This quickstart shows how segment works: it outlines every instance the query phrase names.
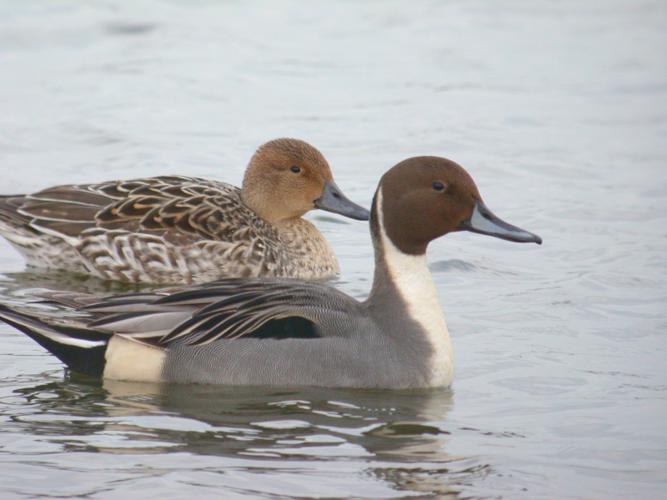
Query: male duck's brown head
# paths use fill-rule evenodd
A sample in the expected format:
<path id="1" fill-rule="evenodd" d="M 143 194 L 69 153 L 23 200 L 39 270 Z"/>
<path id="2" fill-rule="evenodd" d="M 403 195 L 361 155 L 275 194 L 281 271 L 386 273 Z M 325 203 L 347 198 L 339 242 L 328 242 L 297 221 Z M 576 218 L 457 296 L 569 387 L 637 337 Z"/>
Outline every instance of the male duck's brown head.
<path id="1" fill-rule="evenodd" d="M 358 220 L 369 220 L 369 211 L 345 197 L 334 181 L 328 162 L 318 150 L 306 142 L 297 139 L 283 138 L 270 141 L 260 147 L 252 157 L 245 174 L 242 187 L 242 197 L 245 203 L 262 218 L 273 223 L 301 216 L 307 212 L 316 208 L 340 214 Z"/>
<path id="2" fill-rule="evenodd" d="M 373 223 L 374 231 L 378 230 L 378 219 L 381 215 L 383 229 L 390 240 L 403 253 L 414 255 L 423 255 L 429 242 L 450 232 L 466 230 L 517 242 L 532 242 L 541 244 L 541 237 L 509 224 L 496 217 L 485 205 L 472 178 L 461 166 L 445 158 L 424 156 L 404 160 L 385 173 L 380 182 L 374 203 Z"/>

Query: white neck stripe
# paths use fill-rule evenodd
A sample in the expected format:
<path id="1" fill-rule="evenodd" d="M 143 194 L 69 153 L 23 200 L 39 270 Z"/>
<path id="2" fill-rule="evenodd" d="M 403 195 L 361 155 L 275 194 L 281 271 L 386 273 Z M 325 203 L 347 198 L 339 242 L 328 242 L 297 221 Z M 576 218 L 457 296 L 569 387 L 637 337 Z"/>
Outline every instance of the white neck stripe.
<path id="1" fill-rule="evenodd" d="M 407 311 L 410 317 L 421 326 L 434 350 L 434 355 L 431 359 L 432 379 L 432 385 L 450 385 L 453 374 L 453 357 L 450 339 L 436 289 L 428 266 L 425 254 L 419 255 L 410 255 L 403 252 L 396 247 L 386 233 L 383 220 L 382 193 L 381 187 L 377 194 L 377 212 L 379 231 L 383 249 L 383 258 L 390 278 L 393 282 L 397 291 L 407 306 Z"/>

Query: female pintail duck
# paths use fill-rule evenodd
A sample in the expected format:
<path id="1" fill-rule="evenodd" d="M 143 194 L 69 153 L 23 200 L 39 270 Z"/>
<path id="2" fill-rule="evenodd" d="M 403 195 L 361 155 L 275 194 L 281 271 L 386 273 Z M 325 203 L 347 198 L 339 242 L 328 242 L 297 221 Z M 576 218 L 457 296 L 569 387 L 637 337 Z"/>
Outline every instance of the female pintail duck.
<path id="1" fill-rule="evenodd" d="M 84 185 L 70 185 L 54 187 L 29 195 L 0 197 L 0 233 L 24 254 L 29 264 L 44 268 L 61 269 L 92 274 L 100 278 L 136 283 L 181 283 L 204 282 L 225 277 L 297 277 L 303 279 L 331 278 L 338 272 L 337 259 L 322 234 L 301 216 L 310 210 L 318 208 L 361 220 L 368 220 L 368 211 L 347 199 L 333 181 L 331 170 L 324 156 L 311 145 L 296 139 L 276 139 L 261 146 L 250 160 L 240 189 L 226 183 L 190 177 L 168 176 Z"/>
<path id="2" fill-rule="evenodd" d="M 471 177 L 456 163 L 439 157 L 417 157 L 400 162 L 382 177 L 372 204 L 371 229 L 375 254 L 375 277 L 369 297 L 362 303 L 325 284 L 285 279 L 226 280 L 170 291 L 117 296 L 92 304 L 90 298 L 55 298 L 56 302 L 76 304 L 87 317 L 65 320 L 46 319 L 2 308 L 0 317 L 44 346 L 73 370 L 112 379 L 190 383 L 303 386 L 406 388 L 450 385 L 454 371 L 449 335 L 425 257 L 429 242 L 450 232 L 466 230 L 513 241 L 542 243 L 538 236 L 501 221 L 485 206 Z"/>

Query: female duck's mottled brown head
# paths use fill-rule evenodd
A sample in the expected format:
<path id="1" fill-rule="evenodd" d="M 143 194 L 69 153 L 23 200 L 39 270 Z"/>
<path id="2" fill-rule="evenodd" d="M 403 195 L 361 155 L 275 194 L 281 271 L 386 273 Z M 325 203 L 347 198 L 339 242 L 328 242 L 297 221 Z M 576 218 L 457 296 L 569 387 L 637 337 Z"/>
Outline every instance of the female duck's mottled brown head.
<path id="1" fill-rule="evenodd" d="M 383 229 L 396 247 L 404 253 L 414 255 L 423 254 L 429 242 L 450 232 L 465 230 L 518 242 L 542 242 L 540 237 L 504 222 L 493 214 L 485 205 L 471 176 L 459 165 L 445 158 L 424 156 L 406 159 L 389 170 L 381 179 L 374 203 L 373 225 L 374 231 L 378 231 L 377 210 L 381 210 Z M 381 199 L 381 207 L 376 206 Z"/>
<path id="2" fill-rule="evenodd" d="M 245 174 L 242 187 L 242 200 L 263 219 L 273 223 L 301 216 L 312 209 L 318 208 L 340 214 L 357 220 L 369 220 L 369 211 L 355 204 L 345 197 L 335 183 L 328 163 L 324 157 L 316 148 L 301 140 L 285 138 L 270 141 L 261 146 L 252 157 Z"/>

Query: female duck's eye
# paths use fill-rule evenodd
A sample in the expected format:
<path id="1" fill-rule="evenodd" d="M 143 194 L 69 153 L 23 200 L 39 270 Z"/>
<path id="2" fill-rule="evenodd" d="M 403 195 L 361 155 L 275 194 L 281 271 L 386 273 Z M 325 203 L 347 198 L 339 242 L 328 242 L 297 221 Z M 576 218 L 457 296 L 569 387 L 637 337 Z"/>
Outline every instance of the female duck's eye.
<path id="1" fill-rule="evenodd" d="M 295 166 L 291 166 L 290 170 L 294 173 L 298 173 L 302 170 L 301 169 L 299 166 L 293 165 Z"/>
<path id="2" fill-rule="evenodd" d="M 443 191 L 445 188 L 445 184 L 439 181 L 435 181 L 432 185 L 433 189 L 437 191 Z"/>

